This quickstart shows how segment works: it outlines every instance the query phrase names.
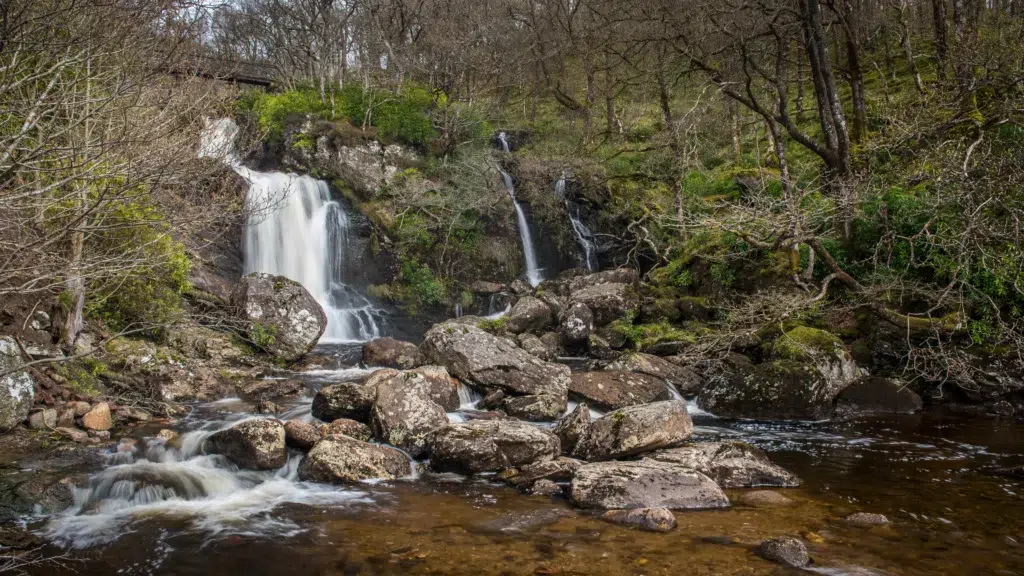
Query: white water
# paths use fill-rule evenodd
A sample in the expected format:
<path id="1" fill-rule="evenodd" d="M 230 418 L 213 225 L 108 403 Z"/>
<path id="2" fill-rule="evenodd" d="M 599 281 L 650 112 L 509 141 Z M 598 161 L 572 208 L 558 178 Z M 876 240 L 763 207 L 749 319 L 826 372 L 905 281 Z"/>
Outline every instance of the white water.
<path id="1" fill-rule="evenodd" d="M 565 177 L 561 177 L 556 183 L 555 190 L 557 196 L 565 202 L 572 229 L 577 240 L 584 252 L 584 259 L 586 268 L 590 272 L 596 272 L 599 268 L 599 263 L 597 257 L 597 248 L 594 236 L 582 221 L 580 214 L 580 208 L 578 204 L 569 200 L 565 194 L 565 190 L 566 182 Z"/>
<path id="2" fill-rule="evenodd" d="M 507 190 L 515 208 L 517 219 L 517 225 L 520 233 L 523 250 L 528 282 L 535 288 L 544 280 L 538 265 L 528 219 L 521 205 L 516 198 L 513 181 L 509 174 L 499 169 Z M 502 137 L 501 139 L 507 150 L 507 144 Z"/>
<path id="3" fill-rule="evenodd" d="M 328 318 L 328 325 L 320 342 L 355 342 L 368 340 L 381 336 L 375 318 L 377 313 L 368 299 L 342 282 L 347 245 L 348 219 L 342 207 L 332 199 L 326 183 L 308 176 L 275 172 L 264 173 L 249 169 L 242 165 L 233 152 L 233 143 L 239 127 L 227 118 L 209 121 L 203 135 L 200 156 L 217 158 L 227 163 L 250 184 L 246 199 L 249 215 L 244 244 L 244 273 L 261 272 L 281 275 L 301 283 L 322 306 Z"/>

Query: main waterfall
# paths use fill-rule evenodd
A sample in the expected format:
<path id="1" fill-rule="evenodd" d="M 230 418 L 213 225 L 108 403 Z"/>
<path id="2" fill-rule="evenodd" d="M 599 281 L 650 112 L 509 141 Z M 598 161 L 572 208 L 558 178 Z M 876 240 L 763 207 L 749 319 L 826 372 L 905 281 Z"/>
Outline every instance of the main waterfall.
<path id="1" fill-rule="evenodd" d="M 239 127 L 231 119 L 217 119 L 209 122 L 204 134 L 200 155 L 222 159 L 250 183 L 246 199 L 248 218 L 244 246 L 244 273 L 263 272 L 285 276 L 301 283 L 323 308 L 328 318 L 328 325 L 320 342 L 348 342 L 368 340 L 380 336 L 375 311 L 369 300 L 344 283 L 344 267 L 348 242 L 348 218 L 340 204 L 332 200 L 326 183 L 308 176 L 275 172 L 260 172 L 244 167 L 233 153 L 233 143 Z"/>
<path id="2" fill-rule="evenodd" d="M 514 183 L 510 175 L 499 168 L 505 186 L 514 205 L 517 218 L 517 225 L 520 233 L 523 249 L 528 281 L 534 287 L 538 286 L 543 280 L 536 256 L 529 223 L 524 210 L 515 195 Z M 497 136 L 507 154 L 510 150 L 509 145 L 503 131 Z"/>

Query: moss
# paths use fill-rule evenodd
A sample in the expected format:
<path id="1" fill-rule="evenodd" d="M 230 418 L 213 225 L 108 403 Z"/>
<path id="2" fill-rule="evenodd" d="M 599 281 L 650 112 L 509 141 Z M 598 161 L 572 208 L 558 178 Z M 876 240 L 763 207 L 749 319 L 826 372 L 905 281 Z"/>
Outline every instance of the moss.
<path id="1" fill-rule="evenodd" d="M 85 357 L 75 360 L 56 364 L 56 372 L 67 380 L 65 386 L 78 395 L 92 398 L 100 396 L 103 392 L 103 388 L 100 376 L 108 369 L 103 363 L 91 357 Z"/>
<path id="2" fill-rule="evenodd" d="M 839 337 L 829 332 L 804 326 L 799 326 L 789 330 L 778 337 L 771 346 L 774 353 L 778 358 L 802 361 L 809 361 L 820 355 L 835 355 L 843 350 L 843 343 Z"/>
<path id="3" fill-rule="evenodd" d="M 622 336 L 638 350 L 650 347 L 663 342 L 675 342 L 696 343 L 696 336 L 693 332 L 689 332 L 676 327 L 664 321 L 634 325 L 628 320 L 617 320 L 611 324 L 611 329 Z"/>
<path id="4" fill-rule="evenodd" d="M 483 319 L 477 323 L 477 327 L 479 328 L 495 334 L 500 334 L 504 332 L 508 322 L 508 316 L 503 316 L 495 319 Z"/>
<path id="5" fill-rule="evenodd" d="M 273 325 L 264 325 L 258 322 L 253 322 L 249 332 L 250 341 L 258 347 L 267 350 L 274 345 L 276 338 L 276 327 Z"/>

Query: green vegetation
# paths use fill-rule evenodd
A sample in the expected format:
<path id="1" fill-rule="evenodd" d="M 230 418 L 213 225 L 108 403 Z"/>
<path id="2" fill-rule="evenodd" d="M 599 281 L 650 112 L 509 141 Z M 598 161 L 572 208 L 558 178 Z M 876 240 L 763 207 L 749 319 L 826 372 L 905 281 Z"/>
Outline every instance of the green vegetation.
<path id="1" fill-rule="evenodd" d="M 642 350 L 660 343 L 669 342 L 680 342 L 692 344 L 696 341 L 696 336 L 693 332 L 684 330 L 666 321 L 662 321 L 654 323 L 634 324 L 628 318 L 612 322 L 611 328 L 622 336 L 637 350 Z"/>
<path id="2" fill-rule="evenodd" d="M 253 322 L 249 330 L 249 337 L 252 343 L 261 349 L 268 350 L 273 346 L 276 340 L 276 327 L 272 325 L 265 326 L 258 322 Z"/>
<path id="3" fill-rule="evenodd" d="M 506 315 L 495 319 L 486 319 L 480 320 L 477 324 L 478 328 L 485 330 L 494 334 L 503 334 L 507 325 L 508 319 Z"/>
<path id="4" fill-rule="evenodd" d="M 797 326 L 782 334 L 773 342 L 772 349 L 776 356 L 783 359 L 808 361 L 822 355 L 832 356 L 843 353 L 843 342 L 838 336 L 826 331 L 804 326 Z"/>

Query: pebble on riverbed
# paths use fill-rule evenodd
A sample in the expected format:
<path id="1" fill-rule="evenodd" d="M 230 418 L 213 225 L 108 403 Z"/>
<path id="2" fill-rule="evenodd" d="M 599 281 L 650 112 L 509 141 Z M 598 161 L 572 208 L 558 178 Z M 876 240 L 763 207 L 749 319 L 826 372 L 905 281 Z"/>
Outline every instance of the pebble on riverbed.
<path id="1" fill-rule="evenodd" d="M 792 567 L 799 568 L 806 566 L 810 563 L 809 555 L 804 544 L 796 538 L 789 536 L 783 536 L 764 540 L 757 549 L 758 554 L 764 558 L 772 561 Z"/>
<path id="2" fill-rule="evenodd" d="M 794 503 L 791 499 L 775 491 L 769 490 L 757 490 L 743 493 L 734 499 L 741 504 L 753 507 L 769 507 L 786 506 Z"/>
<path id="3" fill-rule="evenodd" d="M 848 524 L 865 527 L 870 526 L 879 526 L 889 524 L 889 520 L 885 515 L 874 513 L 857 512 L 843 518 L 843 521 Z"/>

